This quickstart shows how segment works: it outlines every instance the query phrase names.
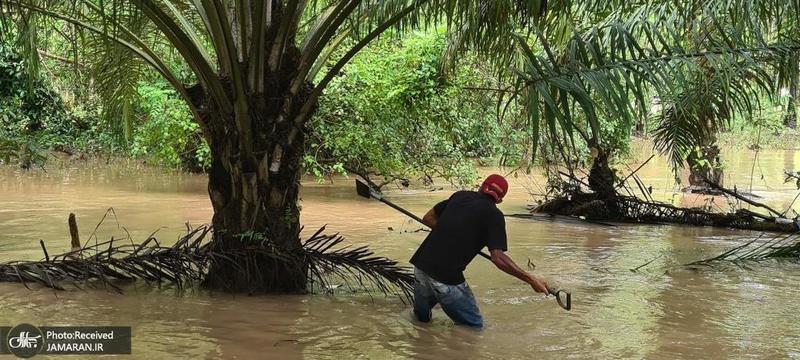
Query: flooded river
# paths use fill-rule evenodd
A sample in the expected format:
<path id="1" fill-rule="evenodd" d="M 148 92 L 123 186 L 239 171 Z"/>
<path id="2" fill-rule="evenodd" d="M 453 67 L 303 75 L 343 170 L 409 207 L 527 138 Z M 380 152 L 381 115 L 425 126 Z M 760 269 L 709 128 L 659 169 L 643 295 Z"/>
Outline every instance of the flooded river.
<path id="1" fill-rule="evenodd" d="M 753 237 L 752 232 L 677 226 L 627 226 L 607 227 L 583 223 L 507 219 L 510 253 L 524 268 L 529 259 L 535 266 L 534 273 L 573 293 L 573 310 L 569 313 L 478 257 L 465 273 L 485 316 L 486 328 L 479 333 L 455 327 L 437 307 L 432 325 L 421 325 L 410 321 L 409 307 L 395 299 L 347 295 L 281 296 L 237 296 L 199 291 L 182 294 L 140 285 L 121 296 L 103 291 L 58 291 L 0 283 L 0 327 L 26 322 L 37 325 L 116 325 L 133 327 L 133 358 L 150 359 L 196 358 L 355 359 L 419 359 L 629 358 L 667 359 L 800 358 L 799 264 L 767 262 L 750 269 L 687 270 L 679 265 L 713 255 Z M 76 212 L 82 238 L 88 237 L 109 206 L 114 208 L 119 224 L 111 217 L 96 231 L 100 239 L 125 236 L 127 230 L 138 242 L 158 228 L 161 241 L 175 239 L 185 228 L 183 223 L 202 224 L 211 218 L 205 176 L 172 173 L 131 164 L 93 164 L 51 165 L 46 172 L 0 168 L 0 260 L 42 258 L 38 240 L 44 239 L 52 253 L 68 250 L 67 214 Z M 406 262 L 425 235 L 414 223 L 381 203 L 357 198 L 351 180 L 337 178 L 331 185 L 305 181 L 302 192 L 302 221 L 310 232 L 327 223 L 330 231 L 343 233 L 351 244 L 367 244 L 380 255 Z M 796 193 L 791 184 L 783 184 L 782 171 L 800 166 L 800 153 L 762 150 L 754 164 L 752 151 L 725 152 L 727 183 L 749 191 L 753 172 L 752 191 L 774 207 L 786 208 Z M 645 183 L 653 185 L 655 197 L 682 205 L 703 205 L 704 197 L 675 194 L 672 176 L 663 160 L 656 158 L 640 171 Z M 513 180 L 508 200 L 499 206 L 507 214 L 522 213 L 533 200 L 528 192 L 537 192 L 544 184 L 541 177 L 521 175 Z M 394 201 L 420 215 L 452 190 L 433 191 L 389 189 L 388 195 Z M 629 270 L 651 261 L 636 273 Z M 729 208 L 718 198 L 719 207 Z"/>

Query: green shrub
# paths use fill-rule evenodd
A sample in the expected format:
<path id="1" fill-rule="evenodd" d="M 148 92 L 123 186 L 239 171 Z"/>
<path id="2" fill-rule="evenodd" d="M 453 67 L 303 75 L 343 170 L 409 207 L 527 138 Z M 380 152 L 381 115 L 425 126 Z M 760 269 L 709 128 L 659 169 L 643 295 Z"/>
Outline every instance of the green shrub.
<path id="1" fill-rule="evenodd" d="M 206 169 L 210 163 L 210 151 L 208 146 L 202 138 L 199 127 L 193 120 L 188 108 L 175 92 L 162 82 L 152 82 L 148 84 L 139 84 L 138 91 L 141 100 L 136 106 L 135 112 L 141 118 L 135 128 L 129 154 L 136 157 L 148 157 L 160 165 L 173 168 L 181 168 L 191 171 L 200 171 Z"/>
<path id="2" fill-rule="evenodd" d="M 474 164 L 469 158 L 492 157 L 500 152 L 500 138 L 506 130 L 501 129 L 496 114 L 496 102 L 491 95 L 495 94 L 463 89 L 470 86 L 481 86 L 488 78 L 479 62 L 474 59 L 465 59 L 453 73 L 443 73 L 440 58 L 446 46 L 444 33 L 440 31 L 414 33 L 401 40 L 389 39 L 380 40 L 361 52 L 328 87 L 313 121 L 305 164 L 307 171 L 319 176 L 347 170 L 374 171 L 383 175 L 416 176 L 428 179 L 432 176 L 442 176 L 455 182 L 468 183 L 475 177 Z"/>

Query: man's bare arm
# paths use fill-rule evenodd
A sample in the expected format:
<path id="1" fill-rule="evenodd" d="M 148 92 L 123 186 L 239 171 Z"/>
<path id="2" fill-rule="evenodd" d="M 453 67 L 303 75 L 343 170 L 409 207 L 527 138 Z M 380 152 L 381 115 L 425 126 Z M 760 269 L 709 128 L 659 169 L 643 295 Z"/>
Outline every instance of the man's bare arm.
<path id="1" fill-rule="evenodd" d="M 495 265 L 499 269 L 527 283 L 537 292 L 543 293 L 547 295 L 549 292 L 547 289 L 548 285 L 545 281 L 534 276 L 521 269 L 503 250 L 495 249 L 491 251 L 491 260 Z"/>
<path id="2" fill-rule="evenodd" d="M 436 213 L 432 207 L 426 214 L 425 214 L 422 220 L 429 228 L 433 229 L 436 225 L 438 221 L 438 219 Z"/>

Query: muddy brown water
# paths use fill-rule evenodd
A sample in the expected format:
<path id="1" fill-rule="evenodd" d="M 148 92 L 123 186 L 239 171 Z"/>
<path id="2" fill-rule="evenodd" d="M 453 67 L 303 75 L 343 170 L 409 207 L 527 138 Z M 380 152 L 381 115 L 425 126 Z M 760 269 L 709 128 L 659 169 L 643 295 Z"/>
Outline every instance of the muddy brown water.
<path id="1" fill-rule="evenodd" d="M 386 359 L 415 358 L 427 359 L 620 358 L 676 359 L 681 358 L 800 358 L 800 322 L 798 292 L 800 285 L 800 264 L 769 262 L 753 265 L 752 269 L 688 270 L 679 265 L 713 255 L 753 237 L 752 232 L 678 226 L 629 226 L 607 227 L 572 222 L 507 219 L 511 256 L 524 266 L 530 260 L 535 266 L 534 273 L 573 292 L 573 311 L 565 312 L 554 303 L 477 257 L 466 272 L 487 324 L 481 333 L 455 327 L 437 307 L 432 324 L 422 325 L 410 321 L 409 307 L 396 299 L 351 294 L 298 296 L 237 296 L 199 291 L 178 294 L 172 289 L 159 289 L 139 284 L 122 296 L 103 291 L 58 291 L 0 283 L 0 325 L 11 326 L 22 322 L 40 325 L 116 325 L 133 327 L 133 358 L 152 359 L 194 358 L 279 359 L 355 358 Z M 173 241 L 184 229 L 183 223 L 202 224 L 211 219 L 205 177 L 167 172 L 130 163 L 51 165 L 46 172 L 0 168 L 0 261 L 42 258 L 38 240 L 44 239 L 52 253 L 68 250 L 67 213 L 77 212 L 82 239 L 86 239 L 109 207 L 113 207 L 120 225 L 111 216 L 96 232 L 100 239 L 126 236 L 126 231 L 139 241 L 158 228 L 161 241 Z M 330 231 L 345 234 L 350 244 L 367 244 L 379 254 L 406 262 L 424 236 L 419 227 L 383 204 L 357 198 L 351 180 L 338 178 L 331 184 L 305 181 L 302 192 L 302 220 L 308 230 L 327 224 Z M 770 205 L 786 208 L 797 193 L 790 184 L 783 184 L 782 169 L 795 169 L 800 160 L 798 152 L 762 151 L 754 165 L 752 151 L 726 151 L 728 182 L 749 190 L 751 170 L 754 174 L 753 192 Z M 664 160 L 657 158 L 640 171 L 645 182 L 654 186 L 654 196 L 683 205 L 703 205 L 704 197 L 678 195 Z M 543 184 L 540 175 L 514 177 L 509 199 L 500 206 L 505 213 L 521 213 Z M 392 200 L 420 214 L 450 193 L 450 189 L 435 191 L 394 189 L 388 193 Z M 649 261 L 653 262 L 636 272 L 629 270 Z M 714 202 L 726 209 L 720 198 Z"/>

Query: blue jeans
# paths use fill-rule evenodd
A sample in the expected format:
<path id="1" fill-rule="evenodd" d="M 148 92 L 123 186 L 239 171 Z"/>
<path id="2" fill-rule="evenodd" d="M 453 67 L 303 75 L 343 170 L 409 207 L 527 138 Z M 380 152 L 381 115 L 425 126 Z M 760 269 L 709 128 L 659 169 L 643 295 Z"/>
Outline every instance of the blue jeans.
<path id="1" fill-rule="evenodd" d="M 466 282 L 456 285 L 450 285 L 442 283 L 432 278 L 418 268 L 415 268 L 414 307 L 414 313 L 417 319 L 422 322 L 430 322 L 432 315 L 431 309 L 439 302 L 444 312 L 458 325 L 463 325 L 476 328 L 483 328 L 483 320 L 477 305 L 475 297 Z"/>

